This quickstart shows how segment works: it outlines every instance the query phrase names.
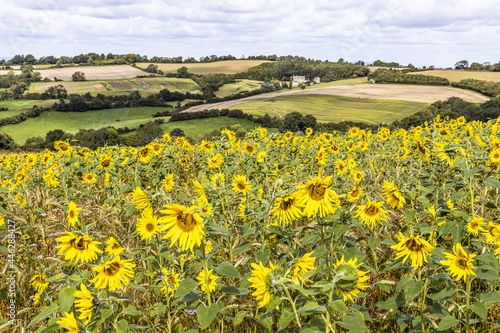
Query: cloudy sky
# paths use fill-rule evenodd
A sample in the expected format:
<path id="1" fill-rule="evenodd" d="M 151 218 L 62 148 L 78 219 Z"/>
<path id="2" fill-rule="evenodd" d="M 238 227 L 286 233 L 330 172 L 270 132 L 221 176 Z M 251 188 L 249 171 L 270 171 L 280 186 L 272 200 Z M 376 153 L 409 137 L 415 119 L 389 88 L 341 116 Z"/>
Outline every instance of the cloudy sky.
<path id="1" fill-rule="evenodd" d="M 237 57 L 263 54 L 298 55 L 316 59 L 335 61 L 341 58 L 351 62 L 362 60 L 372 62 L 377 59 L 421 66 L 449 67 L 460 60 L 494 63 L 500 61 L 500 1 L 495 0 L 241 0 L 44 0 L 2 0 L 0 14 L 0 58 L 8 59 L 16 54 L 33 54 L 36 58 L 49 55 L 59 56 L 64 55 L 71 56 L 87 52 L 124 54 L 131 53 L 151 56 L 173 56 L 195 57 L 230 54 Z"/>

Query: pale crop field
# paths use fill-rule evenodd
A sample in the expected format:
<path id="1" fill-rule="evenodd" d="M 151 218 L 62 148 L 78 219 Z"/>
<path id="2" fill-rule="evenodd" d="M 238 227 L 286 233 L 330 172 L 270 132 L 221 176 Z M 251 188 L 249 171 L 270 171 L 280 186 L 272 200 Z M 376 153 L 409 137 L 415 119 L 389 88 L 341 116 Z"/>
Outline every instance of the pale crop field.
<path id="1" fill-rule="evenodd" d="M 188 72 L 196 74 L 222 73 L 227 74 L 233 74 L 247 70 L 247 69 L 270 61 L 258 60 L 227 60 L 229 61 L 224 61 L 205 63 L 155 63 L 153 64 L 158 65 L 159 69 L 166 73 L 168 72 L 172 73 L 177 72 L 178 69 L 184 66 L 188 68 Z M 136 63 L 137 66 L 144 69 L 148 67 L 152 62 L 147 63 Z"/>
<path id="2" fill-rule="evenodd" d="M 43 69 L 39 70 L 43 78 L 48 78 L 52 80 L 56 77 L 59 79 L 66 81 L 70 81 L 73 73 L 80 71 L 84 73 L 87 80 L 101 80 L 116 79 L 133 78 L 139 75 L 147 75 L 147 73 L 128 65 L 114 65 L 110 66 L 86 66 L 68 67 L 48 69 Z"/>
<path id="3" fill-rule="evenodd" d="M 431 70 L 427 71 L 410 73 L 408 74 L 418 74 L 431 75 L 445 78 L 452 82 L 458 82 L 463 79 L 474 79 L 488 81 L 500 82 L 500 72 L 480 71 L 475 71 L 453 70 Z"/>

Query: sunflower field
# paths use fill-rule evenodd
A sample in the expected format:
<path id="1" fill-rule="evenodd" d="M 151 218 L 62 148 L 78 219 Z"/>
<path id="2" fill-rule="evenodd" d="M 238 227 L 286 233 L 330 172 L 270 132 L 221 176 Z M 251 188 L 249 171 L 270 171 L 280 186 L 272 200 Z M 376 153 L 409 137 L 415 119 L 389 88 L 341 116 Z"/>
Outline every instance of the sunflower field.
<path id="1" fill-rule="evenodd" d="M 0 286 L 1 331 L 10 332 L 370 332 L 495 332 L 500 328 L 500 256 L 499 189 L 500 151 L 499 122 L 466 122 L 464 118 L 443 120 L 438 117 L 431 123 L 409 130 L 381 128 L 375 132 L 353 128 L 347 133 L 269 133 L 261 127 L 241 138 L 224 129 L 219 138 L 192 144 L 184 138 L 166 136 L 141 148 L 105 147 L 95 151 L 58 141 L 54 151 L 34 154 L 0 154 L 0 208 L 2 275 Z"/>

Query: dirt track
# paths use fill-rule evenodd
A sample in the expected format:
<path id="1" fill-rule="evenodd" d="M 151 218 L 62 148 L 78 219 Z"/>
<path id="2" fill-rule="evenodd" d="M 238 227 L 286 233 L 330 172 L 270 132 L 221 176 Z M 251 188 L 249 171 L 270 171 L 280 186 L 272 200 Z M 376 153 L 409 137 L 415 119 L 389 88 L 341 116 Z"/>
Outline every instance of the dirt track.
<path id="1" fill-rule="evenodd" d="M 399 100 L 416 102 L 431 103 L 451 97 L 459 97 L 470 102 L 476 102 L 478 103 L 487 101 L 489 98 L 476 93 L 465 90 L 449 87 L 421 86 L 411 85 L 379 84 L 362 84 L 358 85 L 346 85 L 312 89 L 288 91 L 257 95 L 235 100 L 216 103 L 198 105 L 185 110 L 182 112 L 190 112 L 203 110 L 208 108 L 219 109 L 228 108 L 238 104 L 254 100 L 294 94 L 305 94 L 309 95 L 314 94 L 342 96 L 376 99 L 395 100 Z"/>

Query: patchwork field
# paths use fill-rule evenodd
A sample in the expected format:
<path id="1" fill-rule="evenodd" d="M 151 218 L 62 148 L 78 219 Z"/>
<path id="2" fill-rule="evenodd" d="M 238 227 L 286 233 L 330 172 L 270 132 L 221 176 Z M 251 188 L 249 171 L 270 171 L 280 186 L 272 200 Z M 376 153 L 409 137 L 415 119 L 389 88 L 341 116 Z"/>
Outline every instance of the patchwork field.
<path id="1" fill-rule="evenodd" d="M 43 78 L 48 78 L 52 80 L 56 77 L 59 79 L 66 81 L 71 79 L 72 74 L 77 71 L 80 71 L 84 73 L 87 80 L 102 80 L 117 79 L 132 78 L 138 75 L 146 75 L 147 73 L 128 65 L 115 65 L 111 66 L 83 66 L 60 68 L 38 70 L 41 74 Z"/>
<path id="2" fill-rule="evenodd" d="M 120 80 L 104 80 L 96 81 L 74 82 L 70 81 L 58 82 L 40 82 L 31 84 L 29 92 L 36 92 L 41 93 L 51 86 L 63 85 L 69 93 L 84 93 L 88 92 L 105 94 L 107 92 L 128 92 L 138 90 L 146 94 L 149 92 L 157 92 L 163 89 L 167 89 L 171 91 L 178 91 L 183 93 L 188 92 L 195 92 L 200 89 L 197 83 L 190 79 L 155 77 L 153 78 L 140 78 Z"/>
<path id="3" fill-rule="evenodd" d="M 155 63 L 153 64 L 158 65 L 159 69 L 166 73 L 169 72 L 176 72 L 180 68 L 184 66 L 187 67 L 190 73 L 200 74 L 217 73 L 233 74 L 244 71 L 249 68 L 256 66 L 269 61 L 257 60 L 228 60 L 230 61 L 225 61 L 205 63 Z M 148 67 L 152 63 L 148 62 L 149 63 L 136 63 L 137 66 L 144 69 Z"/>
<path id="4" fill-rule="evenodd" d="M 500 82 L 500 72 L 480 71 L 475 71 L 453 70 L 431 70 L 427 71 L 411 73 L 407 74 L 418 74 L 431 75 L 445 78 L 453 82 L 458 82 L 463 79 L 475 79 L 479 80 Z"/>
<path id="5" fill-rule="evenodd" d="M 247 103 L 256 100 L 260 100 L 268 98 L 273 98 L 292 95 L 319 95 L 342 96 L 367 99 L 375 99 L 392 100 L 425 103 L 431 103 L 454 96 L 462 98 L 470 102 L 483 102 L 488 100 L 488 98 L 477 93 L 471 92 L 466 90 L 448 87 L 439 87 L 408 85 L 400 85 L 392 84 L 388 85 L 378 84 L 357 84 L 353 85 L 345 85 L 331 86 L 320 88 L 311 87 L 310 89 L 302 90 L 283 91 L 275 93 L 271 93 L 247 97 L 241 99 L 191 107 L 183 112 L 199 111 L 208 108 L 215 108 L 219 109 L 233 107 L 242 108 L 242 103 Z M 304 110 L 300 112 L 306 112 L 308 106 L 304 105 Z M 295 101 L 301 101 L 298 97 Z M 272 109 L 267 110 L 272 112 Z"/>
<path id="6" fill-rule="evenodd" d="M 294 112 L 299 112 L 303 114 L 312 114 L 319 122 L 340 122 L 345 120 L 354 121 L 360 121 L 372 124 L 379 123 L 389 123 L 393 121 L 398 120 L 424 109 L 428 104 L 424 103 L 404 101 L 382 100 L 371 99 L 321 95 L 286 95 L 270 98 L 252 101 L 235 106 L 249 114 L 261 116 L 267 113 L 272 116 L 284 117 L 287 113 Z"/>

